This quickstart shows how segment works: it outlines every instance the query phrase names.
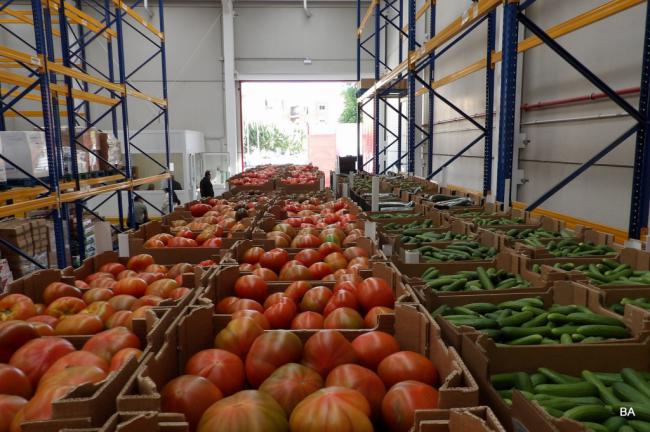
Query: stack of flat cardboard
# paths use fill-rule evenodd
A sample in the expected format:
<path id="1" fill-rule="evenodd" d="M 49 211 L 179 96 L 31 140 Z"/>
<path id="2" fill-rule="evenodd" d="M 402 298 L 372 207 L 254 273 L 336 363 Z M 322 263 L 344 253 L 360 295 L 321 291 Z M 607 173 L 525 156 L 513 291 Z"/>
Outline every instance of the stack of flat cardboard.
<path id="1" fill-rule="evenodd" d="M 48 252 L 50 247 L 49 230 L 46 220 L 42 219 L 13 219 L 0 222 L 0 236 L 7 242 L 12 244 L 31 257 L 43 265 L 49 268 L 49 261 Z M 13 274 L 14 278 L 18 278 L 37 270 L 37 266 L 32 262 L 25 258 L 15 251 L 7 247 L 3 244 L 0 244 L 0 251 L 9 264 L 9 266 Z"/>

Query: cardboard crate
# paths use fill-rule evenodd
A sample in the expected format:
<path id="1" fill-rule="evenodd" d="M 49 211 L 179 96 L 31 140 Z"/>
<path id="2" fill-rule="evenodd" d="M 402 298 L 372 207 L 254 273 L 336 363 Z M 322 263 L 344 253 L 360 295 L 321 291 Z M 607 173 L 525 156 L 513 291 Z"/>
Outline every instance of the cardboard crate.
<path id="1" fill-rule="evenodd" d="M 119 410 L 125 412 L 137 410 L 160 411 L 160 390 L 169 380 L 182 374 L 186 363 L 196 352 L 213 347 L 215 335 L 228 324 L 230 316 L 213 315 L 210 306 L 188 307 L 185 313 L 176 320 L 172 329 L 166 333 L 164 346 L 155 353 L 150 354 L 120 394 L 117 401 Z M 440 378 L 439 405 L 441 409 L 476 406 L 478 402 L 478 389 L 472 377 L 455 350 L 444 345 L 435 324 L 429 322 L 417 308 L 409 305 L 400 305 L 396 310 L 396 316 L 393 328 L 388 331 L 398 339 L 401 349 L 418 352 L 430 358 L 438 370 Z M 295 331 L 304 343 L 315 331 Z M 350 340 L 366 332 L 352 331 L 340 332 Z"/>
<path id="2" fill-rule="evenodd" d="M 504 428 L 500 423 L 496 416 L 489 407 L 482 406 L 471 408 L 454 408 L 447 410 L 418 410 L 415 414 L 415 423 L 413 432 L 505 432 Z"/>
<path id="3" fill-rule="evenodd" d="M 592 243 L 596 245 L 606 245 L 617 251 L 623 250 L 622 246 L 614 244 L 614 235 L 602 233 L 588 228 L 580 232 L 576 238 L 577 242 Z M 555 258 L 546 247 L 533 247 L 521 242 L 515 242 L 514 248 L 509 248 L 517 253 L 528 256 L 534 259 Z M 586 255 L 581 258 L 596 257 L 616 259 L 616 256 L 600 255 Z M 556 241 L 560 241 L 563 239 L 559 239 Z"/>
<path id="4" fill-rule="evenodd" d="M 129 258 L 121 257 L 115 252 L 111 251 L 107 251 L 96 255 L 86 258 L 78 268 L 68 267 L 61 271 L 62 276 L 66 278 L 71 278 L 73 284 L 74 279 L 84 280 L 90 275 L 97 272 L 105 264 L 114 262 L 118 262 L 126 266 Z M 198 291 L 201 287 L 205 286 L 205 281 L 210 273 L 209 269 L 205 269 L 198 266 L 193 266 L 193 271 L 182 274 L 182 286 Z M 166 306 L 183 307 L 187 305 L 188 299 L 183 298 L 179 301 L 165 300 L 159 306 Z M 156 261 L 155 264 L 162 264 Z M 46 285 L 41 288 L 44 289 Z"/>
<path id="5" fill-rule="evenodd" d="M 273 217 L 267 212 L 264 217 L 256 222 L 255 226 L 252 231 L 251 238 L 255 240 L 263 240 L 267 239 L 267 234 L 273 231 L 276 225 L 286 223 L 280 219 Z M 314 227 L 315 231 L 317 235 L 323 230 Z M 359 223 L 359 229 L 364 232 L 364 228 L 363 224 Z M 275 206 L 270 207 L 270 211 L 275 211 Z M 297 234 L 300 228 L 293 228 Z"/>
<path id="6" fill-rule="evenodd" d="M 490 406 L 506 428 L 510 431 L 525 432 L 587 432 L 586 428 L 571 420 L 553 418 L 535 403 L 530 402 L 520 395 L 514 395 L 512 408 L 506 405 L 491 384 L 490 375 L 507 372 L 533 372 L 542 366 L 562 373 L 579 376 L 583 369 L 595 372 L 617 372 L 626 367 L 642 371 L 650 371 L 650 338 L 631 343 L 625 343 L 561 345 L 548 345 L 542 350 L 535 346 L 520 346 L 505 350 L 497 348 L 484 336 L 475 337 L 465 336 L 463 340 L 463 358 L 481 388 L 481 400 Z"/>
<path id="7" fill-rule="evenodd" d="M 227 250 L 222 250 L 220 264 L 225 265 L 238 265 L 243 263 L 243 257 L 246 252 L 253 247 L 261 247 L 266 251 L 276 248 L 275 244 L 273 240 L 240 240 Z M 382 251 L 376 247 L 376 243 L 366 237 L 359 237 L 353 246 L 359 247 L 367 253 L 371 262 L 384 262 L 388 260 Z M 296 254 L 305 249 L 312 249 L 316 250 L 319 248 L 282 248 L 289 253 L 289 259 L 294 260 Z"/>
<path id="8" fill-rule="evenodd" d="M 523 255 L 519 255 L 519 271 L 523 275 L 551 280 L 566 280 L 583 281 L 589 285 L 589 280 L 583 272 L 574 270 L 567 271 L 553 267 L 556 263 L 573 263 L 577 265 L 599 264 L 605 258 L 613 259 L 623 264 L 628 264 L 635 270 L 650 270 L 650 252 L 629 248 L 623 248 L 617 257 L 594 256 L 588 257 L 563 257 L 541 258 L 533 258 Z M 535 264 L 539 265 L 541 269 L 541 275 L 531 271 Z M 622 288 L 627 287 L 637 287 L 640 285 L 612 285 L 608 287 L 618 287 Z M 598 285 L 592 285 L 598 287 Z"/>
<path id="9" fill-rule="evenodd" d="M 64 427 L 96 427 L 105 423 L 117 410 L 116 400 L 119 392 L 133 375 L 140 364 L 153 352 L 157 352 L 164 342 L 164 336 L 166 331 L 179 314 L 180 310 L 165 308 L 154 308 L 148 312 L 144 320 L 134 320 L 133 325 L 133 332 L 140 338 L 143 355 L 139 361 L 133 357 L 119 370 L 111 374 L 102 382 L 83 385 L 76 388 L 64 397 L 52 403 L 52 418 L 48 420 L 26 422 L 21 425 L 23 432 L 41 432 L 46 430 L 58 430 Z M 92 336 L 62 336 L 79 349 Z M 54 423 L 58 429 L 50 429 Z"/>
<path id="10" fill-rule="evenodd" d="M 230 296 L 236 296 L 234 286 L 238 278 L 249 273 L 243 272 L 236 266 L 221 266 L 218 270 L 213 273 L 203 294 L 199 295 L 199 301 L 209 302 L 216 306 L 223 299 Z M 374 263 L 371 270 L 362 270 L 360 274 L 363 279 L 373 276 L 384 279 L 392 289 L 396 299 L 398 299 L 406 294 L 410 294 L 401 283 L 399 276 L 394 267 L 387 263 Z M 289 281 L 266 282 L 269 289 L 269 295 L 278 292 L 283 292 L 293 282 Z M 335 285 L 335 281 L 310 281 L 312 287 L 319 286 L 324 286 L 331 288 Z"/>
<path id="11" fill-rule="evenodd" d="M 131 412 L 129 413 L 117 413 L 110 417 L 102 426 L 95 428 L 76 428 L 60 425 L 55 424 L 56 428 L 47 426 L 39 432 L 146 432 L 190 432 L 189 427 L 183 415 L 179 413 L 137 412 Z"/>
<path id="12" fill-rule="evenodd" d="M 489 294 L 463 295 L 442 297 L 431 302 L 431 308 L 435 309 L 442 305 L 455 306 L 461 306 L 473 303 L 482 302 L 496 304 L 506 301 L 515 300 L 528 297 L 540 297 L 544 302 L 544 307 L 548 308 L 553 304 L 559 304 L 563 305 L 574 304 L 587 307 L 595 313 L 621 320 L 620 316 L 602 306 L 597 299 L 597 293 L 585 286 L 568 281 L 558 281 L 550 288 L 544 292 L 532 293 L 510 293 L 506 290 Z M 444 340 L 464 355 L 462 339 L 464 335 L 477 336 L 483 333 L 469 326 L 456 326 L 441 316 L 433 318 L 441 329 Z M 636 315 L 630 315 L 626 314 L 622 320 L 631 332 L 632 338 L 610 341 L 605 341 L 593 344 L 599 346 L 603 346 L 615 343 L 633 343 L 644 339 L 650 332 L 644 321 L 638 319 Z M 506 345 L 496 344 L 490 339 L 487 343 L 494 345 L 494 350 L 510 351 L 515 350 L 519 347 Z M 542 354 L 545 347 L 556 345 L 538 345 L 534 347 Z M 569 351 L 582 344 L 572 344 L 562 346 Z"/>
<path id="13" fill-rule="evenodd" d="M 453 266 L 454 264 L 467 263 L 482 263 L 477 265 L 482 265 L 485 263 L 493 263 L 495 259 L 487 260 L 446 261 L 441 263 L 433 262 L 426 262 L 418 253 L 419 263 L 410 264 L 406 264 L 406 257 L 407 249 L 399 248 L 396 254 L 395 252 L 391 257 L 401 271 L 403 266 L 408 276 L 418 276 L 423 273 L 415 274 L 409 271 L 409 266 L 428 266 L 423 268 L 425 269 L 432 266 L 445 265 L 447 264 Z M 494 237 L 488 235 L 484 232 L 479 234 L 472 240 L 464 240 L 467 241 L 472 241 L 480 243 L 483 246 L 490 248 L 495 248 L 498 253 L 499 249 L 499 244 Z M 441 246 L 435 245 L 422 245 L 424 246 L 445 247 L 459 241 L 453 241 L 451 242 L 437 242 Z"/>
<path id="14" fill-rule="evenodd" d="M 511 228 L 504 228 L 501 226 L 491 226 L 486 227 L 478 227 L 477 232 L 487 231 L 498 238 L 499 242 L 504 249 L 508 248 L 512 249 L 514 253 L 521 253 L 530 256 L 530 255 L 524 252 L 531 247 L 527 245 L 521 240 L 508 238 L 506 234 Z M 564 222 L 545 216 L 540 216 L 538 226 L 530 229 L 536 229 L 541 228 L 551 232 L 559 233 L 561 231 L 566 229 Z M 585 229 L 584 227 L 576 227 L 574 231 L 568 230 L 567 231 L 574 233 L 574 237 L 579 239 L 583 238 Z M 539 239 L 543 243 L 547 243 L 555 239 Z M 561 236 L 558 240 L 562 240 Z"/>
<path id="15" fill-rule="evenodd" d="M 140 226 L 139 230 L 129 232 L 129 253 L 131 257 L 138 254 L 148 254 L 153 256 L 156 263 L 167 265 L 172 265 L 181 262 L 187 262 L 193 264 L 197 264 L 205 260 L 209 260 L 214 256 L 219 256 L 219 252 L 223 248 L 231 248 L 239 239 L 223 238 L 222 248 L 210 248 L 205 247 L 187 248 L 177 248 L 173 247 L 157 248 L 147 248 L 143 245 L 147 240 L 155 235 L 168 232 L 164 230 L 160 221 L 151 221 Z"/>
<path id="16" fill-rule="evenodd" d="M 275 190 L 275 179 L 269 179 L 266 183 L 258 185 L 233 185 L 232 180 L 237 177 L 231 177 L 228 181 L 228 191 L 233 194 L 236 194 L 240 192 L 253 191 L 260 191 L 269 192 Z"/>
<path id="17" fill-rule="evenodd" d="M 379 211 L 375 212 L 371 211 L 366 211 L 360 215 L 360 219 L 378 223 L 378 224 L 394 222 L 399 223 L 411 222 L 420 219 L 425 218 L 426 215 L 424 207 L 417 205 L 406 210 L 392 211 Z M 386 219 L 383 218 L 377 219 L 372 216 L 381 215 L 399 215 L 404 213 L 405 217 Z"/>
<path id="18" fill-rule="evenodd" d="M 193 217 L 189 211 L 181 210 L 174 210 L 173 212 L 165 216 L 161 219 L 163 232 L 168 232 L 174 234 L 179 230 L 179 226 L 176 224 L 186 225 L 194 221 L 199 218 Z M 254 216 L 238 221 L 247 226 L 247 229 L 240 231 L 233 231 L 225 230 L 223 236 L 225 238 L 242 239 L 250 238 L 253 228 L 255 219 Z M 202 230 L 191 229 L 193 233 L 198 234 L 202 232 Z"/>
<path id="19" fill-rule="evenodd" d="M 487 295 L 495 293 L 527 294 L 533 296 L 542 292 L 546 292 L 552 285 L 552 281 L 537 279 L 531 279 L 521 276 L 533 286 L 525 288 L 515 288 L 499 290 L 471 291 L 446 292 L 442 291 L 437 291 L 427 288 L 423 280 L 419 277 L 403 277 L 411 292 L 413 292 L 421 303 L 430 310 L 436 309 L 434 305 L 444 304 L 445 297 L 456 297 L 471 296 L 483 293 Z M 493 265 L 484 267 L 486 270 L 490 268 L 502 269 L 512 274 L 517 274 L 518 269 L 517 264 L 518 258 L 508 253 L 498 253 L 498 255 Z M 440 270 L 442 275 L 449 275 L 454 274 L 458 271 L 468 270 L 472 271 L 479 267 L 478 265 L 469 264 L 462 270 L 458 270 L 441 267 Z"/>
<path id="20" fill-rule="evenodd" d="M 462 241 L 474 241 L 479 238 L 479 235 L 470 231 L 468 225 L 458 220 L 453 220 L 449 225 L 442 227 L 431 229 L 416 230 L 420 233 L 429 232 L 444 233 L 448 231 L 460 234 L 468 235 L 472 237 L 472 239 Z M 413 244 L 405 244 L 400 241 L 401 233 L 393 236 L 393 251 L 397 251 L 398 255 L 403 250 L 411 250 L 426 246 L 439 247 L 447 246 L 459 240 L 444 241 L 424 242 L 417 245 Z M 499 244 L 495 241 L 489 243 L 497 245 Z"/>

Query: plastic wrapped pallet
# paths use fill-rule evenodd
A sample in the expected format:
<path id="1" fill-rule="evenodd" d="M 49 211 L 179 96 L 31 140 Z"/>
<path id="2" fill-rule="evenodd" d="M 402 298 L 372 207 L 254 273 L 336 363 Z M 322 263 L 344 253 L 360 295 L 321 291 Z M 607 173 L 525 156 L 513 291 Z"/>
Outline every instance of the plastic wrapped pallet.
<path id="1" fill-rule="evenodd" d="M 83 133 L 81 136 L 76 139 L 77 144 L 76 148 L 77 164 L 77 169 L 80 174 L 86 174 L 90 172 L 91 163 L 98 167 L 98 161 L 96 157 L 88 152 L 83 147 L 93 150 L 97 145 L 97 129 L 91 128 Z M 63 147 L 63 162 L 65 175 L 71 175 L 72 171 L 71 160 L 72 160 L 69 134 L 67 128 L 61 128 L 61 139 Z M 77 134 L 81 133 L 84 128 L 79 127 L 75 129 Z"/>
<path id="2" fill-rule="evenodd" d="M 122 165 L 122 160 L 121 143 L 116 137 L 109 133 L 103 132 L 98 133 L 99 143 L 99 152 L 102 157 L 107 160 L 110 164 L 118 167 Z M 105 171 L 110 170 L 110 166 L 106 162 L 99 160 L 100 170 Z"/>
<path id="3" fill-rule="evenodd" d="M 0 142 L 3 154 L 12 156 L 12 161 L 32 176 L 39 178 L 46 178 L 49 174 L 47 153 L 44 133 L 37 131 L 4 131 L 0 133 Z M 10 164 L 5 164 L 4 168 L 7 180 L 15 180 L 28 179 L 28 176 Z"/>

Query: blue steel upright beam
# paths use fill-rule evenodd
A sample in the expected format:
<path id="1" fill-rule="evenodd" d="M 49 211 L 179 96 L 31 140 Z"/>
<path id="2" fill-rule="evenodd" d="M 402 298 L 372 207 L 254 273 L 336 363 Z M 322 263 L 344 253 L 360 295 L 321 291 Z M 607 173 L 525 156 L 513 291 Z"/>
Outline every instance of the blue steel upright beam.
<path id="1" fill-rule="evenodd" d="M 74 108 L 75 101 L 72 94 L 73 84 L 73 78 L 67 75 L 63 78 L 68 90 L 66 96 L 66 103 L 68 127 L 68 144 L 70 151 L 70 163 L 72 175 L 76 190 L 80 190 L 80 176 L 77 157 L 76 132 L 76 114 Z M 62 57 L 64 66 L 69 68 L 73 65 L 70 55 L 67 20 L 65 13 L 65 2 L 59 9 L 58 14 Z M 75 209 L 76 229 L 76 240 L 80 263 L 85 259 L 85 239 L 83 223 L 83 202 L 77 199 L 74 204 Z M 72 231 L 70 228 L 70 236 L 72 236 Z"/>
<path id="2" fill-rule="evenodd" d="M 427 151 L 428 155 L 427 160 L 427 176 L 431 175 L 433 171 L 433 148 L 434 112 L 434 92 L 428 90 L 428 142 Z M 430 7 L 429 16 L 430 19 L 429 24 L 429 34 L 430 38 L 434 37 L 436 33 L 436 3 L 432 2 Z M 433 82 L 435 78 L 435 49 L 429 54 L 429 75 L 428 73 L 429 82 Z"/>
<path id="3" fill-rule="evenodd" d="M 501 106 L 499 120 L 499 140 L 497 190 L 496 197 L 498 201 L 510 203 L 512 184 L 506 191 L 506 185 L 512 178 L 513 152 L 515 128 L 516 104 L 516 96 L 518 28 L 517 14 L 518 10 L 518 0 L 508 0 L 504 5 L 503 16 L 502 59 L 500 101 Z"/>
<path id="4" fill-rule="evenodd" d="M 373 165 L 373 174 L 379 174 L 379 144 L 380 140 L 379 133 L 379 119 L 380 115 L 379 111 L 380 103 L 380 92 L 376 91 L 374 95 L 373 104 L 373 154 L 374 158 Z M 374 44 L 374 76 L 375 82 L 379 81 L 380 77 L 381 34 L 380 25 L 381 13 L 380 15 L 381 1 L 377 1 L 375 5 L 375 10 L 374 21 L 375 25 Z"/>
<path id="5" fill-rule="evenodd" d="M 402 100 L 401 96 L 398 100 L 398 124 L 397 157 L 397 161 L 396 168 L 399 173 L 401 170 L 402 139 L 402 129 L 403 121 L 401 117 L 402 113 Z M 404 0 L 399 0 L 399 25 L 400 29 L 403 29 L 403 6 Z M 398 50 L 398 55 L 399 63 L 403 62 L 403 47 L 402 38 L 400 34 L 398 41 L 399 45 Z"/>
<path id="6" fill-rule="evenodd" d="M 167 170 L 169 173 L 170 165 L 170 146 L 169 133 L 168 96 L 167 77 L 165 40 L 161 38 L 160 45 L 160 50 L 162 74 L 162 82 L 163 98 L 168 103 L 163 107 L 164 111 L 163 117 L 164 125 L 164 135 L 166 155 L 166 162 Z M 164 34 L 164 4 L 163 0 L 159 0 L 159 28 L 161 33 Z M 168 202 L 170 213 L 173 209 L 173 194 L 173 184 L 170 176 L 167 183 L 169 189 Z"/>
<path id="7" fill-rule="evenodd" d="M 117 47 L 118 58 L 119 80 L 120 84 L 126 85 L 126 74 L 124 43 L 123 18 L 123 11 L 118 6 L 115 10 L 116 17 Z M 131 146 L 130 143 L 127 95 L 123 93 L 121 105 L 123 136 L 125 170 L 127 175 L 127 180 L 132 179 L 132 173 L 130 153 Z M 127 209 L 128 207 L 127 218 L 129 228 L 135 229 L 135 222 L 133 196 L 133 192 L 130 188 L 127 192 Z"/>
<path id="8" fill-rule="evenodd" d="M 361 78 L 361 35 L 358 30 L 361 24 L 361 0 L 357 0 L 357 46 L 356 69 L 356 76 L 357 82 L 360 86 Z M 356 160 L 357 171 L 362 171 L 363 168 L 361 160 L 361 147 L 360 143 L 361 139 L 361 121 L 362 123 L 361 111 L 359 103 L 356 104 L 357 112 L 357 132 L 356 136 L 357 146 L 357 162 Z"/>
<path id="9" fill-rule="evenodd" d="M 496 42 L 496 11 L 493 11 L 488 14 L 487 21 L 487 29 L 486 84 L 486 106 L 485 129 L 484 164 L 483 187 L 483 193 L 486 197 L 491 190 L 492 184 L 492 163 L 493 141 L 494 89 L 494 67 L 492 64 L 492 54 L 495 50 Z"/>
<path id="10" fill-rule="evenodd" d="M 43 113 L 43 121 L 48 161 L 48 172 L 49 182 L 52 193 L 58 195 L 59 191 L 59 174 L 57 160 L 57 152 L 53 128 L 51 122 L 53 113 L 52 108 L 52 101 L 50 89 L 49 70 L 48 72 L 47 62 L 44 62 L 44 68 L 40 70 L 38 74 L 41 85 L 41 105 Z M 36 54 L 41 56 L 46 57 L 46 49 L 42 9 L 42 4 L 40 0 L 32 0 L 31 4 L 34 30 L 35 36 Z M 63 225 L 59 208 L 55 208 L 52 212 L 52 216 L 58 267 L 63 268 L 67 267 L 67 262 L 65 250 L 65 242 Z"/>
<path id="11" fill-rule="evenodd" d="M 86 53 L 86 47 L 84 41 L 84 27 L 80 24 L 78 24 L 77 29 L 79 35 L 78 38 L 80 41 L 80 47 L 78 57 L 81 63 L 80 67 L 83 72 L 87 72 Z M 84 114 L 83 118 L 88 126 L 91 121 L 91 106 L 89 101 L 82 101 L 81 105 L 82 105 Z M 82 11 L 83 5 L 83 0 L 76 0 L 76 8 Z M 89 84 L 85 81 L 81 83 L 83 91 L 89 92 Z"/>
<path id="12" fill-rule="evenodd" d="M 629 230 L 629 236 L 636 239 L 640 239 L 642 229 L 648 227 L 650 200 L 650 3 L 646 3 L 646 17 L 644 37 L 644 46 L 642 64 L 642 73 L 640 90 L 639 111 L 645 120 L 639 123 L 635 151 Z"/>
<path id="13" fill-rule="evenodd" d="M 107 62 L 108 66 L 108 77 L 111 82 L 115 82 L 115 76 L 113 60 L 113 38 L 107 39 L 107 52 L 108 58 Z M 117 190 L 118 219 L 120 230 L 124 230 L 125 226 L 124 221 L 124 211 L 122 199 L 123 194 L 121 190 Z M 113 136 L 118 139 L 118 126 L 117 111 L 112 109 L 111 114 L 111 120 Z M 104 18 L 106 23 L 110 23 L 112 18 L 111 9 L 111 0 L 104 0 Z"/>
<path id="14" fill-rule="evenodd" d="M 408 128 L 407 132 L 408 136 L 407 143 L 408 141 L 408 173 L 414 173 L 415 169 L 415 123 L 416 111 L 415 106 L 416 96 L 415 87 L 416 77 L 411 65 L 409 65 L 407 82 L 408 88 Z M 408 0 L 408 51 L 407 56 L 415 50 L 416 34 L 416 0 Z"/>

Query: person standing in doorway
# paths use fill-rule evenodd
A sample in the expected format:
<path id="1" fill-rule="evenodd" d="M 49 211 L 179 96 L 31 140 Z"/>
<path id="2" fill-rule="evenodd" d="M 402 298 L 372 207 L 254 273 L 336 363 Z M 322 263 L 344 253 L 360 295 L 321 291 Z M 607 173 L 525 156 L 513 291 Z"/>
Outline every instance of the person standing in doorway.
<path id="1" fill-rule="evenodd" d="M 211 181 L 211 171 L 206 171 L 204 176 L 200 183 L 200 193 L 202 198 L 209 198 L 214 197 L 214 190 Z"/>
<path id="2" fill-rule="evenodd" d="M 133 206 L 136 228 L 145 223 L 149 221 L 148 214 L 148 210 L 141 196 L 136 196 L 134 200 Z"/>

